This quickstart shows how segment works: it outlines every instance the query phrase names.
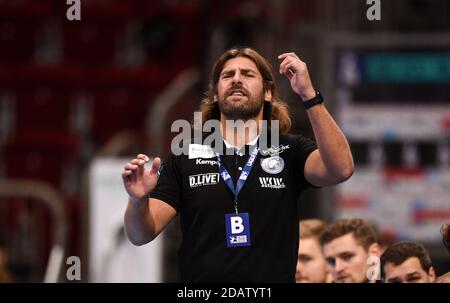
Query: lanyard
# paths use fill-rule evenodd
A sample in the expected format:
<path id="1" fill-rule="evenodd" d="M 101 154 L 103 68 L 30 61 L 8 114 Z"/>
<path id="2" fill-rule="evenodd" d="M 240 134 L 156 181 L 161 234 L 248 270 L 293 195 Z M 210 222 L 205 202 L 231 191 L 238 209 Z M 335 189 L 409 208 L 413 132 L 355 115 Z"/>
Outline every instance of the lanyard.
<path id="1" fill-rule="evenodd" d="M 239 193 L 243 187 L 252 168 L 259 150 L 256 146 L 251 153 L 238 179 L 235 187 L 232 181 L 232 179 L 226 168 L 224 166 L 221 161 L 220 156 L 217 152 L 215 153 L 217 157 L 219 166 L 220 174 L 229 189 L 230 189 L 234 196 L 234 206 L 237 215 L 238 211 L 237 207 L 238 203 L 237 198 Z"/>

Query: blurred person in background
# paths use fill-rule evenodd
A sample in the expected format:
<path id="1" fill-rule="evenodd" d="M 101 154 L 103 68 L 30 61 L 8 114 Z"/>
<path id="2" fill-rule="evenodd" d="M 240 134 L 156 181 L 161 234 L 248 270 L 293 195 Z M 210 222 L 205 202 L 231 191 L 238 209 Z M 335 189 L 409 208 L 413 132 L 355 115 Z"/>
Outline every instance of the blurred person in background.
<path id="1" fill-rule="evenodd" d="M 6 248 L 2 241 L 0 239 L 0 283 L 9 283 L 13 282 L 12 276 L 8 268 L 8 256 Z"/>
<path id="2" fill-rule="evenodd" d="M 328 270 L 327 264 L 323 254 L 319 238 L 326 228 L 326 224 L 322 221 L 317 219 L 308 219 L 299 221 L 299 229 L 300 235 L 298 257 L 296 271 L 296 283 L 327 283 L 332 281 L 332 277 Z"/>
<path id="3" fill-rule="evenodd" d="M 423 245 L 413 242 L 402 241 L 394 244 L 387 248 L 381 257 L 381 264 L 382 276 L 386 283 L 431 283 L 435 282 L 436 276 L 429 254 Z"/>
<path id="4" fill-rule="evenodd" d="M 442 239 L 443 243 L 449 253 L 450 251 L 450 221 L 449 221 L 441 227 L 441 231 Z M 443 275 L 437 278 L 436 281 L 438 283 L 450 283 L 450 272 L 448 272 Z"/>
<path id="5" fill-rule="evenodd" d="M 375 282 L 378 277 L 377 275 L 379 263 L 376 262 L 381 254 L 379 244 L 377 243 L 375 231 L 369 223 L 362 219 L 355 218 L 349 219 L 340 219 L 328 225 L 320 239 L 324 254 L 326 260 L 333 278 L 333 282 L 340 283 L 358 283 Z"/>
<path id="6" fill-rule="evenodd" d="M 214 64 L 208 92 L 200 107 L 203 123 L 209 120 L 217 121 L 220 126 L 219 141 L 214 147 L 210 144 L 189 144 L 189 154 L 174 155 L 173 149 L 160 167 L 160 159 L 156 157 L 150 170 L 143 166 L 151 159 L 142 153 L 125 165 L 122 175 L 125 188 L 130 198 L 124 219 L 127 236 L 134 245 L 143 245 L 153 240 L 175 216 L 180 215 L 182 234 L 182 241 L 178 254 L 178 281 L 188 282 L 295 282 L 295 271 L 298 249 L 298 230 L 297 201 L 304 189 L 313 186 L 318 187 L 336 184 L 345 181 L 353 174 L 354 164 L 347 140 L 325 107 L 321 96 L 313 87 L 306 64 L 294 53 L 285 53 L 280 55 L 279 73 L 287 77 L 293 89 L 306 109 L 315 135 L 316 143 L 302 136 L 288 134 L 291 123 L 286 103 L 277 97 L 274 75 L 268 61 L 251 48 L 233 48 L 222 54 Z M 258 142 L 262 131 L 260 121 L 279 121 L 278 144 L 259 150 Z M 230 123 L 247 122 L 244 134 L 235 136 L 236 128 L 230 130 Z"/>
<path id="7" fill-rule="evenodd" d="M 449 253 L 450 251 L 450 221 L 448 222 L 442 226 L 441 230 L 442 240 L 444 245 L 448 251 Z"/>

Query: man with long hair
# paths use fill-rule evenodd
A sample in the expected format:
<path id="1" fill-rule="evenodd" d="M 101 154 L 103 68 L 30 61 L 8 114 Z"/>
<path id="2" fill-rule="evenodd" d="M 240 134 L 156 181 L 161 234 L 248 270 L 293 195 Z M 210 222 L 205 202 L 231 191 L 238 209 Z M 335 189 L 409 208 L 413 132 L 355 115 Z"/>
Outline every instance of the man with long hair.
<path id="1" fill-rule="evenodd" d="M 182 241 L 178 254 L 178 268 L 179 280 L 183 282 L 295 282 L 298 241 L 297 201 L 302 191 L 309 187 L 318 187 L 337 184 L 349 178 L 353 173 L 354 165 L 347 140 L 325 107 L 322 97 L 313 87 L 306 64 L 294 53 L 285 53 L 277 57 L 280 61 L 279 72 L 287 77 L 294 92 L 298 94 L 306 109 L 314 131 L 316 142 L 299 135 L 288 134 L 291 124 L 287 106 L 277 95 L 274 75 L 268 61 L 251 48 L 232 48 L 221 55 L 213 66 L 208 92 L 200 107 L 203 131 L 208 122 L 217 121 L 219 138 L 212 144 L 205 140 L 186 143 L 188 147 L 184 153 L 176 155 L 172 150 L 161 165 L 160 158 L 154 158 L 151 170 L 143 167 L 151 159 L 142 153 L 126 164 L 122 173 L 125 188 L 130 198 L 124 219 L 127 235 L 133 244 L 142 245 L 152 241 L 177 214 L 181 217 Z M 266 137 L 268 128 L 272 132 L 265 145 L 261 143 Z M 261 122 L 270 122 L 267 127 Z"/>

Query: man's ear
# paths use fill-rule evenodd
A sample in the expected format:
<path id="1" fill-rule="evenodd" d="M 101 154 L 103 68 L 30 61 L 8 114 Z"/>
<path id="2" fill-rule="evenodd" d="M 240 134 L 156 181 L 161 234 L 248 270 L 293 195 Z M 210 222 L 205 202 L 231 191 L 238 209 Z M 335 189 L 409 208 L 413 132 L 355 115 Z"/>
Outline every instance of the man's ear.
<path id="1" fill-rule="evenodd" d="M 381 255 L 381 249 L 379 244 L 378 243 L 374 243 L 370 245 L 368 250 L 368 254 L 371 255 L 372 255 L 380 257 Z"/>
<path id="2" fill-rule="evenodd" d="M 428 271 L 428 276 L 429 274 L 430 280 L 431 282 L 435 282 L 436 278 L 436 274 L 434 268 L 431 266 Z"/>
<path id="3" fill-rule="evenodd" d="M 217 102 L 218 100 L 217 94 L 214 94 L 214 102 Z"/>
<path id="4" fill-rule="evenodd" d="M 272 94 L 270 90 L 266 90 L 264 94 L 264 101 L 266 101 L 271 102 L 272 100 Z"/>

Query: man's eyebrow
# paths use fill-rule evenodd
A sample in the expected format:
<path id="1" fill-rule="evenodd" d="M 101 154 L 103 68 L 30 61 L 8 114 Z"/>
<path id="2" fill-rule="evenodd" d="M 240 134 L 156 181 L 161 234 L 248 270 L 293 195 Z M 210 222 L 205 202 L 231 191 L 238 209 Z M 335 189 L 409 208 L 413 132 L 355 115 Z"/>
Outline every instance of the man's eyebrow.
<path id="1" fill-rule="evenodd" d="M 239 68 L 239 70 L 243 73 L 247 73 L 251 72 L 256 73 L 256 70 L 255 70 L 251 68 Z M 230 73 L 235 72 L 235 68 L 228 68 L 230 69 L 225 69 L 221 72 L 221 76 L 222 74 L 226 74 Z"/>
<path id="2" fill-rule="evenodd" d="M 256 73 L 256 70 L 255 70 L 251 68 L 245 68 L 240 70 L 245 73 L 252 72 Z"/>
<path id="3" fill-rule="evenodd" d="M 354 255 L 354 253 L 350 251 L 342 251 L 344 252 L 340 252 L 337 256 L 341 257 L 344 256 L 350 255 Z"/>
<path id="4" fill-rule="evenodd" d="M 415 271 L 411 273 L 409 273 L 408 272 L 407 277 L 412 277 L 416 275 L 420 275 L 420 272 L 416 271 Z"/>

